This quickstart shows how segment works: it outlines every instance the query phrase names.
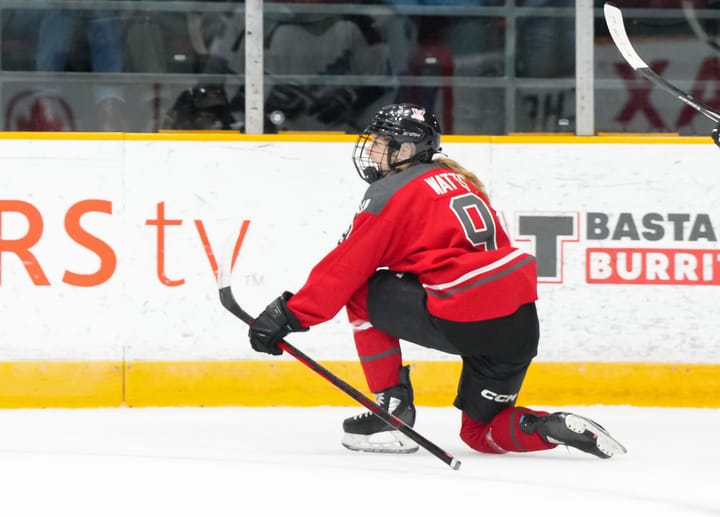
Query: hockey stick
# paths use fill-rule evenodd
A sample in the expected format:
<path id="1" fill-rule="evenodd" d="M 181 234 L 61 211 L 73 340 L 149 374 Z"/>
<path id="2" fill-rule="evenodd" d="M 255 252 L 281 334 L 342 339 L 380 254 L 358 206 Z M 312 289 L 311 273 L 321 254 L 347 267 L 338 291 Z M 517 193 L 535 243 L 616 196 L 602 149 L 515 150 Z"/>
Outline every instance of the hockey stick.
<path id="1" fill-rule="evenodd" d="M 604 17 L 611 36 L 616 46 L 624 58 L 633 69 L 654 84 L 682 101 L 716 123 L 720 123 L 720 115 L 710 107 L 696 99 L 690 94 L 678 88 L 653 71 L 640 57 L 632 46 L 626 31 L 621 10 L 609 3 L 604 3 Z"/>
<path id="2" fill-rule="evenodd" d="M 288 353 L 355 400 L 366 408 L 386 423 L 406 436 L 448 465 L 454 470 L 458 470 L 461 465 L 460 461 L 418 433 L 411 427 L 395 416 L 379 406 L 361 392 L 350 385 L 286 341 L 281 341 L 278 345 L 282 350 Z M 219 267 L 217 280 L 220 300 L 223 306 L 230 312 L 250 326 L 255 319 L 241 308 L 233 295 L 231 285 L 231 261 L 223 260 Z"/>

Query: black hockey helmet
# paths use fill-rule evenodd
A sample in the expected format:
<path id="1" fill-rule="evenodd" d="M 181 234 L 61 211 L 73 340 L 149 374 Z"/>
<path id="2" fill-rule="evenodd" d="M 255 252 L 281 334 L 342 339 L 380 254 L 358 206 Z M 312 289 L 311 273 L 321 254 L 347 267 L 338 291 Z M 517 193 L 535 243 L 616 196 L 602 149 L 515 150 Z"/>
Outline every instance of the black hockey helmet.
<path id="1" fill-rule="evenodd" d="M 388 137 L 387 169 L 392 170 L 403 164 L 418 162 L 427 163 L 432 161 L 433 155 L 441 150 L 440 145 L 441 129 L 435 116 L 423 107 L 415 104 L 392 104 L 382 108 L 377 112 L 372 120 L 358 137 L 353 154 L 353 162 L 360 176 L 370 184 L 384 176 L 375 164 L 367 155 L 366 147 L 374 135 Z M 415 153 L 409 158 L 396 162 L 391 161 L 403 143 L 412 143 L 415 147 Z"/>

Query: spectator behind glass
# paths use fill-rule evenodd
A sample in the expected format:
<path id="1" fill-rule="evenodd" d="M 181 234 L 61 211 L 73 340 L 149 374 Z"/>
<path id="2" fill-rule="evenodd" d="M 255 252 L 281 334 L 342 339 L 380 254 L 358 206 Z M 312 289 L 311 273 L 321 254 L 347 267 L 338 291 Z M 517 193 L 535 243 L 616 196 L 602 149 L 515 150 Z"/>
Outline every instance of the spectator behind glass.
<path id="1" fill-rule="evenodd" d="M 531 12 L 518 17 L 516 21 L 516 40 L 515 73 L 518 78 L 573 78 L 575 71 L 575 31 L 574 4 L 569 0 L 518 0 L 517 5 L 521 8 L 533 8 Z M 559 87 L 549 85 L 545 87 L 518 88 L 516 99 L 516 130 L 522 132 L 559 132 L 572 131 L 575 114 L 574 98 L 576 89 L 572 86 Z M 550 8 L 570 8 L 564 15 L 559 12 L 552 12 Z"/>
<path id="2" fill-rule="evenodd" d="M 573 77 L 575 64 L 575 20 L 573 16 L 552 16 L 540 14 L 518 18 L 517 23 L 516 56 L 516 76 L 521 77 L 544 78 L 565 77 Z M 519 0 L 518 6 L 533 8 L 571 7 L 575 4 L 570 0 Z"/>
<path id="3" fill-rule="evenodd" d="M 355 121 L 392 98 L 394 92 L 388 86 L 331 84 L 347 75 L 368 76 L 389 76 L 391 72 L 389 52 L 369 17 L 292 12 L 273 17 L 266 16 L 264 53 L 265 73 L 270 77 L 280 75 L 306 75 L 307 79 L 286 82 L 282 79 L 266 79 L 265 132 L 318 130 L 355 131 Z M 164 127 L 178 129 L 241 129 L 244 118 L 244 84 L 232 88 L 216 84 L 200 84 L 182 93 L 168 114 Z M 224 16 L 215 35 L 206 46 L 208 54 L 203 72 L 215 74 L 243 74 L 245 61 L 244 13 L 238 12 Z M 230 101 L 225 102 L 219 88 L 224 88 Z M 320 76 L 332 76 L 325 85 Z"/>
<path id="4" fill-rule="evenodd" d="M 51 9 L 44 12 L 38 33 L 36 64 L 36 71 L 64 71 L 121 72 L 123 59 L 122 44 L 122 21 L 119 13 L 102 10 Z M 122 131 L 124 127 L 121 115 L 121 109 L 124 101 L 121 86 L 96 85 L 94 90 L 97 118 L 94 129 L 102 131 Z M 84 70 L 85 66 L 79 62 L 79 56 L 72 51 L 77 30 L 81 32 L 87 43 L 90 56 L 90 70 Z M 46 91 L 47 98 L 52 98 L 58 92 Z"/>
<path id="5" fill-rule="evenodd" d="M 313 75 L 308 81 L 285 82 L 281 79 L 269 89 L 264 110 L 280 130 L 320 130 L 357 131 L 355 120 L 366 118 L 367 112 L 373 112 L 393 96 L 393 88 L 383 84 L 332 84 L 333 80 L 346 76 L 377 77 L 391 77 L 392 71 L 388 47 L 368 17 L 351 17 L 328 14 L 302 14 L 298 13 L 278 22 L 267 35 L 265 55 L 266 73 L 271 76 L 284 75 Z M 329 76 L 327 83 L 323 84 L 323 76 Z"/>
<path id="6" fill-rule="evenodd" d="M 435 15 L 430 9 L 427 14 L 407 16 L 397 15 L 387 21 L 383 26 L 392 42 L 394 64 L 400 75 L 418 76 L 473 77 L 502 77 L 505 70 L 505 20 L 498 16 L 467 14 L 465 7 L 478 7 L 501 6 L 505 0 L 383 0 L 386 4 L 396 6 L 420 6 L 446 8 L 443 15 Z M 443 114 L 442 128 L 447 133 L 503 134 L 505 125 L 504 94 L 502 88 L 487 88 L 460 86 L 417 86 L 410 84 L 400 89 L 395 101 L 421 104 L 434 111 Z"/>
<path id="7" fill-rule="evenodd" d="M 208 83 L 202 81 L 182 91 L 167 112 L 162 123 L 163 128 L 181 130 L 242 130 L 244 121 L 244 85 L 236 82 L 230 87 L 223 82 Z M 196 57 L 194 71 L 198 73 L 239 75 L 244 74 L 245 52 L 244 40 L 245 14 L 243 8 L 224 13 L 211 13 L 193 12 L 188 15 L 188 34 Z"/>

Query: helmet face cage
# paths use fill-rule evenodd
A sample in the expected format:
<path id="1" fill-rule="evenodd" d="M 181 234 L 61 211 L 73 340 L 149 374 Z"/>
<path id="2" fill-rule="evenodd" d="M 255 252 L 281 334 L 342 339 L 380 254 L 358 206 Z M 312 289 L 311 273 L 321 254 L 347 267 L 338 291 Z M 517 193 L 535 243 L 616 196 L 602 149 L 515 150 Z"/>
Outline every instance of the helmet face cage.
<path id="1" fill-rule="evenodd" d="M 440 127 L 434 115 L 420 106 L 409 104 L 395 104 L 381 108 L 365 129 L 359 136 L 353 152 L 353 161 L 360 176 L 366 181 L 370 183 L 384 176 L 379 172 L 378 165 L 369 159 L 367 148 L 374 135 L 389 137 L 387 158 L 387 169 L 392 170 L 400 165 L 415 162 L 430 162 L 434 154 L 440 150 Z M 393 151 L 399 150 L 402 144 L 407 142 L 415 145 L 414 153 L 410 158 L 397 162 L 391 163 L 391 158 L 397 154 Z"/>
<path id="2" fill-rule="evenodd" d="M 390 147 L 389 142 L 385 152 L 382 157 L 383 164 L 379 164 L 373 161 L 370 157 L 370 148 L 378 135 L 365 131 L 359 135 L 354 148 L 353 155 L 353 161 L 360 177 L 367 182 L 371 183 L 383 177 L 381 170 L 391 170 L 392 168 L 390 161 L 393 151 Z"/>

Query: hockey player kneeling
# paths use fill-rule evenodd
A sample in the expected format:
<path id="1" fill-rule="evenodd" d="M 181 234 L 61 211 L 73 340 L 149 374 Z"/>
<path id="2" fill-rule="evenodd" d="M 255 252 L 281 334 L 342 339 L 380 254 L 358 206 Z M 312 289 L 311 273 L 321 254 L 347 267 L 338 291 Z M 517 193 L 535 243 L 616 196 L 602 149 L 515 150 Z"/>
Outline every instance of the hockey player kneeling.
<path id="1" fill-rule="evenodd" d="M 337 246 L 313 268 L 302 288 L 295 295 L 287 292 L 270 303 L 250 327 L 249 338 L 254 350 L 275 355 L 283 352 L 277 345 L 289 332 L 306 330 L 335 316 L 344 306 L 350 323 L 363 372 L 379 406 L 413 427 L 416 416 L 409 367 L 403 366 L 400 339 L 461 357 L 462 369 L 455 405 L 461 412 L 460 438 L 471 448 L 484 453 L 544 451 L 564 444 L 604 459 L 627 452 L 602 426 L 587 417 L 565 412 L 548 413 L 514 405 L 528 368 L 537 353 L 540 329 L 536 310 L 537 280 L 535 257 L 512 246 L 481 181 L 457 162 L 440 153 L 440 128 L 435 116 L 419 105 L 395 104 L 381 108 L 357 139 L 352 157 L 358 174 L 370 184 L 350 227 Z M 344 420 L 342 445 L 358 451 L 405 453 L 417 451 L 417 445 L 371 412 Z"/>

